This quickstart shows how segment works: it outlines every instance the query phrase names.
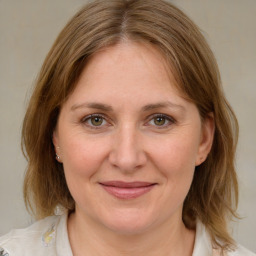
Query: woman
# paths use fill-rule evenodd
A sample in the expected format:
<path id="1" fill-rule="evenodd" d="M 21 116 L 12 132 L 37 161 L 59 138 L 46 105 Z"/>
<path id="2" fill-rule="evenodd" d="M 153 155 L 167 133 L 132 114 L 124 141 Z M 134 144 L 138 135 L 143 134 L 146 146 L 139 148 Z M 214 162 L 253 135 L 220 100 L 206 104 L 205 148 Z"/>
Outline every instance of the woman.
<path id="1" fill-rule="evenodd" d="M 47 57 L 41 71 L 24 120 L 23 129 L 23 145 L 28 164 L 24 185 L 24 195 L 27 206 L 39 221 L 26 229 L 13 231 L 0 239 L 1 255 L 98 255 L 183 255 L 187 256 L 228 255 L 255 255 L 236 243 L 229 234 L 227 224 L 231 217 L 236 217 L 238 190 L 234 159 L 238 130 L 236 118 L 222 92 L 218 69 L 214 57 L 205 40 L 194 23 L 183 13 L 172 5 L 160 0 L 108 0 L 93 1 L 75 15 L 60 34 Z M 61 215 L 56 214 L 56 209 L 61 209 Z"/>

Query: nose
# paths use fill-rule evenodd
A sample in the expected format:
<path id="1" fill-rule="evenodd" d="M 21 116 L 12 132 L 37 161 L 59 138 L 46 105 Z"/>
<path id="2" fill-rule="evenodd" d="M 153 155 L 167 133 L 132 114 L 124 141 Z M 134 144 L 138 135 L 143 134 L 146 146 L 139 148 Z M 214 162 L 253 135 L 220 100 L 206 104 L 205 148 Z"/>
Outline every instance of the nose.
<path id="1" fill-rule="evenodd" d="M 136 129 L 128 126 L 117 131 L 113 139 L 111 151 L 109 155 L 109 159 L 110 163 L 121 171 L 125 173 L 131 173 L 138 169 L 142 167 L 146 164 L 147 158 L 145 150 L 143 149 L 142 136 L 139 131 L 136 131 Z"/>

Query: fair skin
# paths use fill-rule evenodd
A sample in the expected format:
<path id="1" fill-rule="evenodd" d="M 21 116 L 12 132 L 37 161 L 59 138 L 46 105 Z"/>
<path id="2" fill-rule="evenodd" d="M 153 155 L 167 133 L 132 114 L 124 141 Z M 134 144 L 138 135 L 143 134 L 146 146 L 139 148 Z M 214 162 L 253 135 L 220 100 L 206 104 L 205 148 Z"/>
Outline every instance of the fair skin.
<path id="1" fill-rule="evenodd" d="M 199 113 L 195 105 L 186 99 L 177 91 L 174 78 L 167 70 L 164 60 L 157 50 L 150 45 L 128 42 L 123 42 L 115 46 L 110 47 L 96 54 L 85 67 L 74 91 L 63 105 L 53 137 L 55 148 L 63 165 L 68 187 L 76 203 L 75 210 L 68 219 L 68 231 L 73 255 L 112 255 L 159 255 L 192 256 L 195 233 L 184 226 L 182 219 L 182 206 L 191 184 L 195 168 L 205 160 L 211 148 L 214 130 L 213 120 L 210 116 L 202 123 Z"/>

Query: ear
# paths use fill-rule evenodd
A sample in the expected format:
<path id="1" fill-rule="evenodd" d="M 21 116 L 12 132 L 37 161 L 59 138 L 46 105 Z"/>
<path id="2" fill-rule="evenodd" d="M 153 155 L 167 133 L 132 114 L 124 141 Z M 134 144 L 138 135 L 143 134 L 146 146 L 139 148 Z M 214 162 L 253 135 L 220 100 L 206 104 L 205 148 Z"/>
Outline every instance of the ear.
<path id="1" fill-rule="evenodd" d="M 59 141 L 58 134 L 56 130 L 54 130 L 52 137 L 52 141 L 54 145 L 56 156 L 56 160 L 61 163 L 62 163 L 61 158 L 61 154 L 60 150 Z"/>
<path id="2" fill-rule="evenodd" d="M 204 162 L 206 159 L 211 149 L 214 137 L 215 128 L 215 124 L 214 117 L 213 113 L 209 113 L 202 123 L 202 128 L 201 132 L 200 145 L 199 145 L 197 157 L 195 165 L 197 166 Z"/>

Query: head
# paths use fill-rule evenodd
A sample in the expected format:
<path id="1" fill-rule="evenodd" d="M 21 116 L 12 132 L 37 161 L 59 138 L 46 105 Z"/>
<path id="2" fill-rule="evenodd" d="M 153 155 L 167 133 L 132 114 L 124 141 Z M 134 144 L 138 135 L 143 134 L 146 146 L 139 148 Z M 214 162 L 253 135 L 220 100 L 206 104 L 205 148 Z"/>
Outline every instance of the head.
<path id="1" fill-rule="evenodd" d="M 83 71 L 98 54 L 106 49 L 128 42 L 152 47 L 162 56 L 167 68 L 172 75 L 176 89 L 185 99 L 195 106 L 198 111 L 202 124 L 210 118 L 214 121 L 215 130 L 212 146 L 206 159 L 196 167 L 192 183 L 183 205 L 182 217 L 185 224 L 188 228 L 194 228 L 196 219 L 200 219 L 208 228 L 215 243 L 221 238 L 223 248 L 232 245 L 232 240 L 227 231 L 227 220 L 235 214 L 234 207 L 237 202 L 237 181 L 234 166 L 234 157 L 237 139 L 237 122 L 232 110 L 226 100 L 223 93 L 218 69 L 215 59 L 207 43 L 197 27 L 185 14 L 169 3 L 159 0 L 138 0 L 134 1 L 112 0 L 108 1 L 100 0 L 87 5 L 76 14 L 61 32 L 45 60 L 42 68 L 24 120 L 23 131 L 23 143 L 24 151 L 28 160 L 28 166 L 24 186 L 24 194 L 27 205 L 33 208 L 36 216 L 40 218 L 53 214 L 57 204 L 71 211 L 75 209 L 75 202 L 69 191 L 65 178 L 62 164 L 55 160 L 55 150 L 52 138 L 58 121 L 61 110 L 76 88 Z"/>

